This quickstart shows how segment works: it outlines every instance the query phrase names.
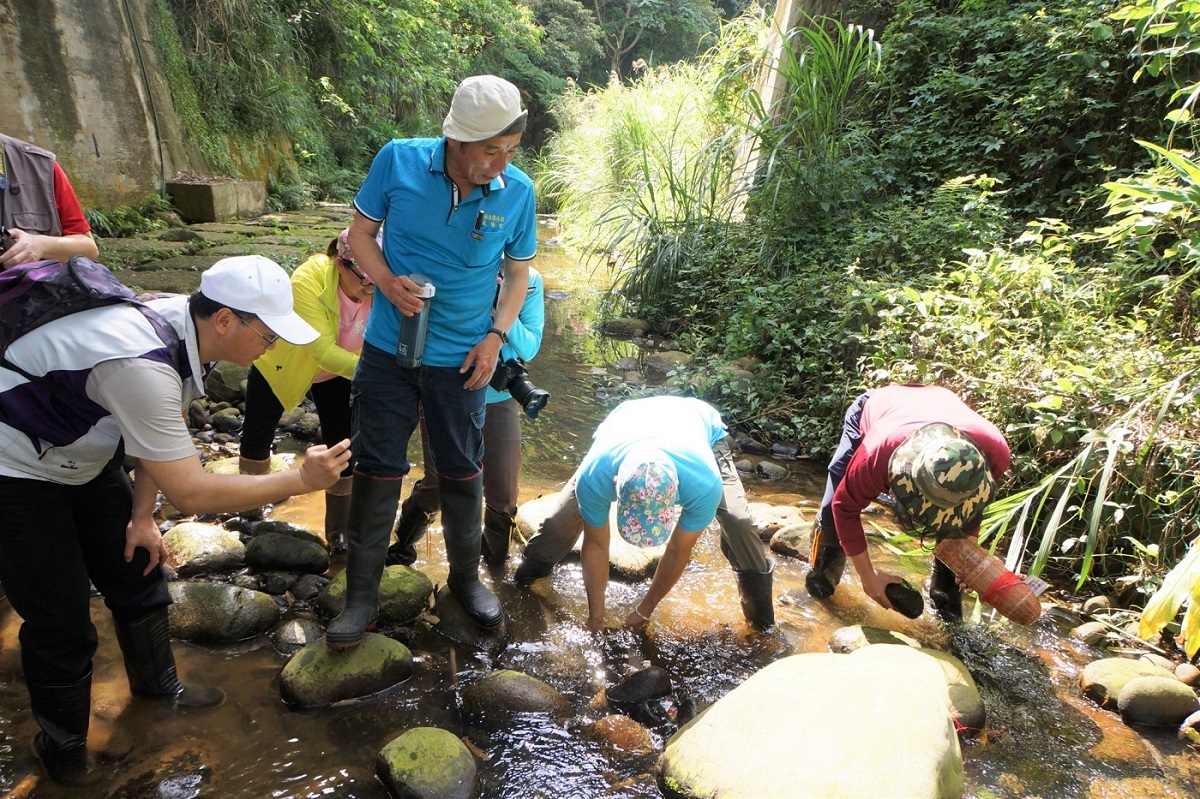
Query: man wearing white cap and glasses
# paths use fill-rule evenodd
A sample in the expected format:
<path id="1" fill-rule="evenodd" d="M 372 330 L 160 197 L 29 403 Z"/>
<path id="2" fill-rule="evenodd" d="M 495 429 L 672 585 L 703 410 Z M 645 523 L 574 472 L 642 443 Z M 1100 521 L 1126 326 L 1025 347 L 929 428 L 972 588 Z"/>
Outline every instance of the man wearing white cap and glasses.
<path id="1" fill-rule="evenodd" d="M 0 369 L 0 561 L 0 575 L 21 618 L 22 663 L 35 719 L 41 727 L 33 746 L 51 778 L 69 785 L 89 784 L 99 779 L 86 749 L 96 632 L 89 615 L 90 583 L 95 585 L 111 612 L 132 693 L 185 706 L 213 706 L 224 698 L 217 688 L 182 684 L 175 673 L 167 611 L 170 599 L 160 565 L 165 552 L 153 515 L 158 489 L 182 513 L 238 511 L 332 486 L 349 458 L 349 442 L 310 448 L 301 469 L 264 476 L 206 474 L 183 417 L 190 400 L 202 396 L 205 365 L 222 359 L 247 366 L 280 338 L 302 345 L 317 335 L 293 310 L 289 276 L 276 263 L 257 255 L 223 259 L 203 274 L 198 293 L 151 301 L 142 309 L 124 303 L 71 314 L 44 325 L 13 341 L 5 357 L 24 372 Z M 132 488 L 123 468 L 124 455 L 137 459 Z"/>
<path id="2" fill-rule="evenodd" d="M 438 139 L 395 139 L 380 149 L 355 200 L 356 214 L 350 226 L 349 242 L 357 263 L 378 286 L 351 392 L 352 426 L 358 438 L 348 532 L 346 609 L 326 629 L 326 643 L 337 650 L 357 647 L 376 616 L 379 586 L 404 478 L 410 468 L 406 450 L 423 409 L 440 488 L 443 530 L 449 564 L 448 587 L 474 621 L 486 629 L 498 626 L 504 618 L 498 599 L 478 578 L 481 544 L 483 435 L 486 389 L 510 329 L 524 302 L 529 264 L 537 252 L 534 193 L 528 176 L 510 164 L 527 123 L 517 87 L 499 77 L 484 75 L 467 78 L 458 86 Z M 404 322 L 430 303 L 421 359 L 416 363 L 399 335 Z M 425 276 L 437 292 L 425 301 L 411 275 Z M 383 249 L 374 240 L 382 224 Z M 504 276 L 497 300 L 496 274 Z"/>
<path id="3" fill-rule="evenodd" d="M 897 521 L 907 530 L 935 536 L 938 542 L 947 537 L 975 537 L 982 515 L 1012 457 L 1001 431 L 944 387 L 918 385 L 891 385 L 861 394 L 846 412 L 842 438 L 829 466 L 826 490 L 813 530 L 810 570 L 805 579 L 809 595 L 823 600 L 834 594 L 848 556 L 861 580 L 864 592 L 879 604 L 914 618 L 922 613 L 923 603 L 916 590 L 888 589 L 903 581 L 872 566 L 860 515 L 880 494 L 892 494 Z M 953 572 L 935 557 L 929 592 L 936 611 L 945 621 L 962 621 L 961 592 Z"/>

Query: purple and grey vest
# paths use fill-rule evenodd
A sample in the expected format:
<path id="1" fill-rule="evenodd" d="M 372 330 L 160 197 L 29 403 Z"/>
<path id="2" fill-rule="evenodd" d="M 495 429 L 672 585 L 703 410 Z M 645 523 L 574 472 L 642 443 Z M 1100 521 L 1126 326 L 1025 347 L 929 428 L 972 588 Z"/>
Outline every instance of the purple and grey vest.
<path id="1" fill-rule="evenodd" d="M 188 297 L 180 296 L 148 304 L 157 313 L 147 315 L 132 305 L 115 305 L 72 314 L 47 324 L 19 338 L 8 349 L 7 358 L 23 369 L 56 385 L 57 389 L 39 380 L 30 381 L 17 372 L 0 368 L 0 475 L 44 480 L 71 485 L 84 484 L 96 476 L 115 455 L 122 433 L 110 411 L 87 397 L 86 384 L 95 365 L 115 359 L 140 359 L 173 369 L 182 379 L 182 395 L 163 399 L 179 404 L 180 414 L 191 400 L 203 394 L 202 376 L 197 374 L 195 356 L 188 353 Z M 165 324 L 174 330 L 161 329 Z"/>

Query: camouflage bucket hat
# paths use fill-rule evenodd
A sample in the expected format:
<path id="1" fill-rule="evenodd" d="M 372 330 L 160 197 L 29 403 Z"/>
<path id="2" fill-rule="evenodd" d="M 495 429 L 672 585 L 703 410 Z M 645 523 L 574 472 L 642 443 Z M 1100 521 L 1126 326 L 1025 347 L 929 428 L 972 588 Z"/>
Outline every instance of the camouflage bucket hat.
<path id="1" fill-rule="evenodd" d="M 901 512 L 901 521 L 909 528 L 943 534 L 963 531 L 978 523 L 984 510 L 995 494 L 995 483 L 983 454 L 970 438 L 952 426 L 942 423 L 933 423 L 922 427 L 913 433 L 893 452 L 889 464 L 889 482 Z"/>

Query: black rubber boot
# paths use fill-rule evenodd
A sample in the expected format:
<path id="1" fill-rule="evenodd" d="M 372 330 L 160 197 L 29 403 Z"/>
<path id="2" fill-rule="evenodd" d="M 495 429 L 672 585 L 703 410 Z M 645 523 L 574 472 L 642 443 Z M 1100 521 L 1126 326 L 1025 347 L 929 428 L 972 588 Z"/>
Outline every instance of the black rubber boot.
<path id="1" fill-rule="evenodd" d="M 489 565 L 496 566 L 502 565 L 508 558 L 511 537 L 514 521 L 512 516 L 485 507 L 481 549 L 483 558 Z"/>
<path id="2" fill-rule="evenodd" d="M 756 572 L 743 570 L 735 572 L 744 617 L 759 631 L 766 631 L 774 625 L 773 598 L 772 594 L 774 562 L 767 572 Z"/>
<path id="3" fill-rule="evenodd" d="M 823 531 L 819 515 L 814 523 L 812 534 L 812 547 L 810 557 L 810 569 L 805 579 L 806 588 L 810 596 L 819 599 L 825 599 L 831 597 L 844 572 L 846 561 L 845 554 L 832 531 Z"/>
<path id="4" fill-rule="evenodd" d="M 549 576 L 552 572 L 555 564 L 542 561 L 525 554 L 514 575 L 514 579 L 518 584 L 527 585 L 539 579 Z"/>
<path id="5" fill-rule="evenodd" d="M 957 623 L 963 622 L 962 612 L 961 591 L 958 585 L 956 577 L 952 570 L 941 561 L 935 558 L 933 562 L 933 567 L 929 590 L 930 598 L 936 612 L 943 621 Z"/>
<path id="6" fill-rule="evenodd" d="M 348 541 L 345 605 L 342 613 L 329 624 L 326 630 L 326 644 L 331 649 L 352 649 L 360 644 L 366 631 L 373 628 L 378 606 L 378 592 L 402 484 L 400 479 L 378 479 L 354 474 L 351 507 L 347 537 Z"/>
<path id="7" fill-rule="evenodd" d="M 226 698 L 222 691 L 214 687 L 199 685 L 186 686 L 178 680 L 171 644 L 168 610 L 164 606 L 132 622 L 114 621 L 116 636 L 124 657 L 124 662 L 131 693 L 141 697 L 170 700 L 182 707 L 206 707 L 218 705 Z"/>
<path id="8" fill-rule="evenodd" d="M 387 548 L 386 565 L 412 565 L 417 559 L 415 545 L 424 536 L 434 517 L 432 513 L 427 513 L 418 506 L 415 495 L 411 494 L 401 505 L 399 518 L 395 526 L 396 541 Z"/>
<path id="9" fill-rule="evenodd" d="M 347 551 L 346 535 L 351 501 L 352 477 L 340 478 L 333 488 L 325 492 L 325 513 L 324 528 L 326 541 L 331 555 L 343 554 Z"/>
<path id="10" fill-rule="evenodd" d="M 440 481 L 443 527 L 443 531 L 449 565 L 448 586 L 472 619 L 481 627 L 492 630 L 503 622 L 503 611 L 499 601 L 491 590 L 481 583 L 479 577 L 479 565 L 481 550 L 482 474 L 468 480 L 456 480 L 444 479 Z"/>
<path id="11" fill-rule="evenodd" d="M 32 714 L 41 729 L 33 739 L 33 750 L 51 779 L 66 786 L 79 787 L 95 785 L 101 777 L 87 751 L 86 742 L 90 719 L 90 702 L 92 675 L 90 669 L 86 676 L 74 684 L 53 686 L 39 684 L 34 680 L 26 678 Z"/>

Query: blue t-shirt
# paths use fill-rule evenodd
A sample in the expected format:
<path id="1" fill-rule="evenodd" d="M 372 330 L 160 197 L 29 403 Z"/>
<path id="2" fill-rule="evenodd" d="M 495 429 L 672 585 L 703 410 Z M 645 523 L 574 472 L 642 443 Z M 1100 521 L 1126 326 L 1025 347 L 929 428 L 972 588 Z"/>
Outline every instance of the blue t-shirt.
<path id="1" fill-rule="evenodd" d="M 661 396 L 623 402 L 614 409 L 595 431 L 594 440 L 577 473 L 575 490 L 582 518 L 591 526 L 601 526 L 608 521 L 611 504 L 617 499 L 615 479 L 623 457 L 636 445 L 648 443 L 660 448 L 675 464 L 679 481 L 677 502 L 683 509 L 677 525 L 687 532 L 700 532 L 712 522 L 723 495 L 723 484 L 712 447 L 726 435 L 725 427 L 717 410 L 701 400 L 683 397 Z"/>
<path id="2" fill-rule="evenodd" d="M 371 220 L 383 222 L 383 253 L 393 274 L 425 274 L 437 290 L 429 306 L 429 320 L 423 362 L 432 366 L 457 367 L 492 325 L 492 309 L 496 294 L 496 278 L 505 256 L 514 260 L 530 260 L 536 255 L 536 216 L 532 181 L 512 164 L 486 187 L 477 186 L 454 207 L 452 181 L 445 170 L 445 138 L 439 139 L 395 139 L 379 151 L 355 200 L 356 209 Z M 395 352 L 401 316 L 390 302 L 374 302 L 365 332 L 365 341 L 385 351 Z"/>

